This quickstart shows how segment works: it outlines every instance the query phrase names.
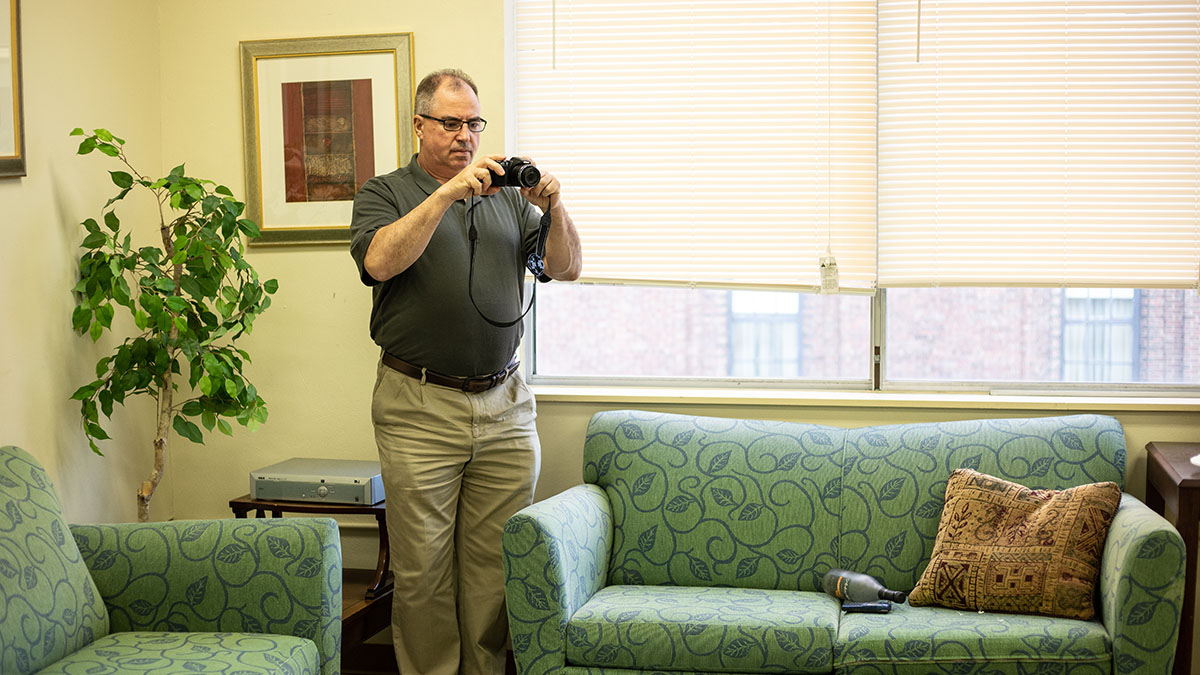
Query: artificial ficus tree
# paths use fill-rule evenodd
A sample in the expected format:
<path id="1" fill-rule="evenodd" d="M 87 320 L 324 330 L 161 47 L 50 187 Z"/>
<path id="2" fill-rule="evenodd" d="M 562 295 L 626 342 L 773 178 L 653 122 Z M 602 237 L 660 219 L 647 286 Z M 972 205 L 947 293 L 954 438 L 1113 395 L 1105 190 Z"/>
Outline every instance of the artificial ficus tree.
<path id="1" fill-rule="evenodd" d="M 84 155 L 97 151 L 119 161 L 127 169 L 108 172 L 118 192 L 102 208 L 101 222 L 90 218 L 81 223 L 87 232 L 79 262 L 80 280 L 74 288 L 77 300 L 72 319 L 74 329 L 96 341 L 112 327 L 117 305 L 126 309 L 136 327 L 111 354 L 100 359 L 95 368 L 96 379 L 80 387 L 71 397 L 80 401 L 84 429 L 92 451 L 102 455 L 96 441 L 108 439 L 99 416 L 111 419 L 114 404 L 122 404 L 132 395 L 151 395 L 157 402 L 153 471 L 137 490 L 138 520 L 147 521 L 150 501 L 164 473 L 166 450 L 171 430 L 194 443 L 204 443 L 201 427 L 232 435 L 231 419 L 252 430 L 268 419 L 266 403 L 242 373 L 250 354 L 233 343 L 252 330 L 255 319 L 269 307 L 276 280 L 262 281 L 244 256 L 243 236 L 249 239 L 259 236 L 257 224 L 241 217 L 244 207 L 225 186 L 187 176 L 182 164 L 160 179 L 144 176 L 131 165 L 122 149 L 126 142 L 102 128 L 87 134 L 77 127 L 71 134 L 84 137 L 77 152 Z M 158 204 L 157 229 L 162 246 L 131 247 L 131 231 L 139 225 L 122 224 L 114 207 L 131 192 L 144 190 L 152 193 Z"/>

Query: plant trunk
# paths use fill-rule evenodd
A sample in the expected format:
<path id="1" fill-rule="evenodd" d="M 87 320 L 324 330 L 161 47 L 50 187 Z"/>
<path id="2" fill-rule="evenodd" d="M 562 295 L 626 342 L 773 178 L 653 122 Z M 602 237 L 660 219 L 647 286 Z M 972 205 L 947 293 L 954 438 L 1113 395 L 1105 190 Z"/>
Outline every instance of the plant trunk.
<path id="1" fill-rule="evenodd" d="M 150 478 L 144 481 L 137 493 L 138 517 L 138 522 L 148 522 L 149 518 L 148 514 L 150 501 L 164 474 L 166 445 L 170 431 L 170 415 L 172 400 L 171 374 L 169 370 L 160 384 L 157 400 L 158 406 L 156 430 L 154 441 L 154 467 Z"/>

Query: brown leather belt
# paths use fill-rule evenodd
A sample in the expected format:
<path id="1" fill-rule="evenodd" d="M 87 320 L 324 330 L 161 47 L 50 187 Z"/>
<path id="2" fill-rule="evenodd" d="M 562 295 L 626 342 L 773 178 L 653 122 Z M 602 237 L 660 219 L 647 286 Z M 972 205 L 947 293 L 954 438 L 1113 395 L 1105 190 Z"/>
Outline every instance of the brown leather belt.
<path id="1" fill-rule="evenodd" d="M 519 368 L 519 361 L 515 359 L 503 369 L 493 374 L 473 377 L 459 377 L 445 375 L 427 370 L 385 352 L 381 355 L 383 364 L 400 373 L 416 379 L 422 379 L 429 383 L 470 393 L 477 393 L 489 390 L 503 383 Z"/>

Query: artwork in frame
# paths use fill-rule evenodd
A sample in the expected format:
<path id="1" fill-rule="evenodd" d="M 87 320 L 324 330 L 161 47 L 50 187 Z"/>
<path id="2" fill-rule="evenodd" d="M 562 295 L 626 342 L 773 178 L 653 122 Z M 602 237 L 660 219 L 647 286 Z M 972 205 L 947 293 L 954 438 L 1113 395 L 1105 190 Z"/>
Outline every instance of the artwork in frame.
<path id="1" fill-rule="evenodd" d="M 19 14 L 19 0 L 7 0 L 3 2 L 8 6 L 8 20 L 5 30 L 0 30 L 0 177 L 19 177 L 27 175 L 22 108 Z"/>
<path id="2" fill-rule="evenodd" d="M 406 164 L 414 149 L 412 126 L 413 77 L 411 32 L 353 36 L 241 41 L 241 51 L 247 206 L 247 217 L 259 224 L 262 235 L 254 244 L 324 244 L 348 241 L 353 196 L 367 179 Z"/>

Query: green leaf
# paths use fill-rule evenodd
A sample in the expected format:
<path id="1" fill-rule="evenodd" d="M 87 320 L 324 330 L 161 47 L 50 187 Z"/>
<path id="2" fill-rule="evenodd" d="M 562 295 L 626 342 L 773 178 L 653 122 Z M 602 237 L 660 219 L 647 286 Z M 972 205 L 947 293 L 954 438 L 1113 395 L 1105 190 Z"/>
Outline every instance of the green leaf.
<path id="1" fill-rule="evenodd" d="M 107 130 L 102 128 L 98 128 L 94 130 L 94 135 L 102 140 L 109 142 L 113 142 L 113 138 L 112 134 Z"/>
<path id="2" fill-rule="evenodd" d="M 195 443 L 203 444 L 203 437 L 202 433 L 197 425 L 187 420 L 181 415 L 175 415 L 173 422 L 173 428 L 179 435 Z"/>
<path id="3" fill-rule="evenodd" d="M 214 413 L 210 411 L 204 411 L 201 416 L 202 423 L 205 428 L 210 431 L 213 429 L 216 423 L 216 418 Z"/>
<path id="4" fill-rule="evenodd" d="M 218 185 L 214 190 L 215 193 L 232 197 L 233 193 L 226 186 L 222 185 Z"/>
<path id="5" fill-rule="evenodd" d="M 98 341 L 102 333 L 103 328 L 99 322 L 96 322 L 91 325 L 90 331 L 90 335 L 93 341 Z"/>
<path id="6" fill-rule="evenodd" d="M 165 303 L 170 310 L 177 313 L 181 313 L 187 311 L 190 306 L 186 299 L 173 295 L 166 298 Z"/>
<path id="7" fill-rule="evenodd" d="M 119 149 L 114 146 L 110 145 L 105 145 L 101 144 L 97 146 L 97 150 L 106 155 L 112 157 L 118 157 L 120 153 Z"/>
<path id="8" fill-rule="evenodd" d="M 79 136 L 84 134 L 83 128 L 77 127 L 71 131 L 69 135 L 72 136 Z"/>
<path id="9" fill-rule="evenodd" d="M 133 183 L 133 178 L 129 173 L 121 171 L 110 171 L 110 175 L 113 182 L 117 187 L 124 188 L 130 188 Z"/>
<path id="10" fill-rule="evenodd" d="M 85 238 L 81 244 L 81 247 L 91 249 L 95 249 L 103 245 L 108 241 L 108 237 L 102 233 L 98 232 L 96 233 L 90 234 Z"/>
<path id="11" fill-rule="evenodd" d="M 83 155 L 89 154 L 96 149 L 97 144 L 95 138 L 88 137 L 81 142 L 76 154 Z"/>
<path id="12" fill-rule="evenodd" d="M 179 178 L 183 176 L 185 169 L 185 165 L 181 164 L 173 168 L 170 173 L 170 177 Z"/>
<path id="13" fill-rule="evenodd" d="M 217 419 L 217 426 L 219 430 L 226 435 L 232 436 L 232 429 L 230 424 L 226 421 L 222 419 Z"/>
<path id="14" fill-rule="evenodd" d="M 274 294 L 278 289 L 278 283 L 276 279 L 270 279 L 262 285 L 266 293 L 270 294 Z"/>
<path id="15" fill-rule="evenodd" d="M 96 308 L 95 314 L 96 316 L 96 320 L 106 328 L 111 328 L 111 323 L 114 316 L 114 310 L 111 304 L 105 304 Z"/>
<path id="16" fill-rule="evenodd" d="M 79 400 L 81 401 L 90 398 L 101 383 L 98 379 L 98 381 L 80 387 L 69 397 L 73 400 Z"/>
<path id="17" fill-rule="evenodd" d="M 107 227 L 114 232 L 118 231 L 120 223 L 119 219 L 114 211 L 110 211 L 104 214 L 104 220 Z"/>
<path id="18" fill-rule="evenodd" d="M 99 225 L 96 220 L 92 218 L 87 218 L 82 224 L 89 233 L 95 234 L 100 232 Z"/>
<path id="19" fill-rule="evenodd" d="M 186 194 L 195 201 L 199 201 L 203 199 L 204 194 L 202 189 L 198 186 L 194 184 L 188 184 L 183 187 Z"/>
<path id="20" fill-rule="evenodd" d="M 110 436 L 106 433 L 102 427 L 95 423 L 87 423 L 86 426 L 87 434 L 94 439 L 103 440 L 109 440 Z"/>
<path id="21" fill-rule="evenodd" d="M 74 330 L 81 333 L 87 330 L 92 318 L 92 310 L 78 305 L 73 311 L 72 322 Z"/>
<path id="22" fill-rule="evenodd" d="M 211 396 L 213 392 L 213 383 L 211 379 L 208 375 L 205 375 L 200 377 L 197 384 L 201 392 L 206 396 Z"/>
<path id="23" fill-rule="evenodd" d="M 239 229 L 250 238 L 256 238 L 260 236 L 260 231 L 258 225 L 249 219 L 240 219 L 238 222 Z"/>

